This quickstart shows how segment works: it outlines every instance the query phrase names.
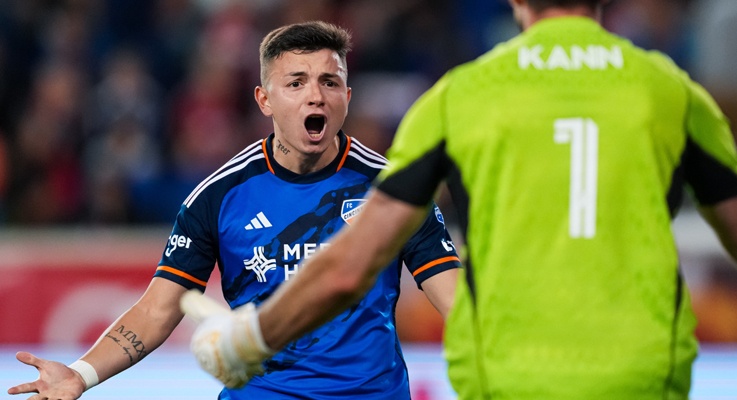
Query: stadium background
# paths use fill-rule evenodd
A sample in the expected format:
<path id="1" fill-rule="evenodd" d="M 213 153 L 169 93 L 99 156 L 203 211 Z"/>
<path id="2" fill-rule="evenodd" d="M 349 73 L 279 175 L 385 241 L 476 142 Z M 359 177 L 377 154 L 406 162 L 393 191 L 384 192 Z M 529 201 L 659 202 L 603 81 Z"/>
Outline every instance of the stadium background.
<path id="1" fill-rule="evenodd" d="M 248 144 L 272 132 L 271 121 L 261 115 L 251 95 L 258 82 L 258 42 L 269 30 L 284 24 L 315 19 L 333 22 L 353 32 L 354 50 L 348 55 L 349 85 L 354 89 L 345 131 L 379 152 L 384 152 L 403 113 L 415 99 L 449 68 L 471 59 L 518 33 L 504 0 L 0 0 L 0 272 L 0 375 L 11 376 L 23 366 L 12 364 L 12 352 L 31 347 L 50 354 L 67 349 L 61 356 L 74 358 L 88 344 L 143 293 L 161 256 L 179 205 L 197 183 Z M 709 90 L 734 122 L 737 116 L 737 0 L 614 0 L 606 9 L 604 26 L 643 47 L 664 52 Z M 712 233 L 697 216 L 693 203 L 686 203 L 674 225 L 685 272 L 699 319 L 698 336 L 714 356 L 728 355 L 737 339 L 737 273 Z M 410 279 L 403 279 L 403 293 L 397 310 L 398 328 L 403 343 L 422 343 L 409 362 L 438 369 L 442 321 Z M 438 200 L 456 242 L 461 242 L 452 208 L 443 192 Z M 193 325 L 185 321 L 165 346 L 177 349 L 186 344 Z M 430 383 L 425 389 L 412 387 L 416 398 L 439 398 Z M 220 290 L 215 271 L 207 292 L 217 299 Z M 709 343 L 727 343 L 727 347 L 710 348 Z M 737 398 L 737 389 L 726 396 L 713 398 Z M 434 358 L 426 363 L 421 359 L 428 353 Z"/>

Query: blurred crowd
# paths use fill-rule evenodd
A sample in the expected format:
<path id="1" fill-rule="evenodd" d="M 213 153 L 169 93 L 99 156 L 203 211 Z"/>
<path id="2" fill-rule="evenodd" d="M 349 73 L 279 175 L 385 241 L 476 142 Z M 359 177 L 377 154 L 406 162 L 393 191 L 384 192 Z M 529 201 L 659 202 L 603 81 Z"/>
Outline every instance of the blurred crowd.
<path id="1" fill-rule="evenodd" d="M 78 224 L 104 225 L 172 223 L 181 203 L 196 184 L 248 144 L 272 132 L 271 120 L 261 115 L 253 99 L 253 88 L 259 84 L 258 44 L 268 31 L 284 24 L 317 19 L 336 23 L 352 32 L 354 47 L 348 58 L 349 83 L 354 92 L 345 131 L 381 153 L 387 149 L 400 117 L 413 101 L 450 67 L 472 59 L 518 32 L 505 0 L 4 0 L 0 2 L 0 225 L 40 226 Z M 606 11 L 605 26 L 644 47 L 667 53 L 713 93 L 733 120 L 737 120 L 737 75 L 731 65 L 737 62 L 737 0 L 613 0 Z"/>

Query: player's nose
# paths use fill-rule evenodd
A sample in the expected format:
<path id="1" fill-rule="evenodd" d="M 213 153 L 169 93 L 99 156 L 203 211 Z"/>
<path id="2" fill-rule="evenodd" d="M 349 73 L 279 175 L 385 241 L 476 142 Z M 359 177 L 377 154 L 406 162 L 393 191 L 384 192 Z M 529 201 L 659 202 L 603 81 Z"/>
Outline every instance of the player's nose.
<path id="1" fill-rule="evenodd" d="M 323 106 L 325 101 L 324 100 L 324 96 L 321 85 L 317 84 L 308 85 L 307 92 L 307 100 L 309 105 Z"/>

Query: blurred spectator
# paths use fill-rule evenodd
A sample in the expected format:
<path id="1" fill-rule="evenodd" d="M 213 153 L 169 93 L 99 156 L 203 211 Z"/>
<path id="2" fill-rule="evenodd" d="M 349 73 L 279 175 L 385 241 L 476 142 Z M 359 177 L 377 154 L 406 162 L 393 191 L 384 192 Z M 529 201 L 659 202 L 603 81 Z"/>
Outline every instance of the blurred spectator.
<path id="1" fill-rule="evenodd" d="M 158 67 L 163 71 L 156 76 L 165 89 L 170 89 L 178 84 L 185 75 L 188 60 L 196 47 L 198 38 L 201 34 L 200 29 L 204 17 L 193 4 L 190 0 L 159 0 L 156 4 L 154 24 L 155 22 L 156 36 L 161 43 L 162 51 L 167 56 L 161 58 Z"/>
<path id="2" fill-rule="evenodd" d="M 450 68 L 475 57 L 516 32 L 505 0 L 53 0 L 9 0 L 0 2 L 0 131 L 4 134 L 13 173 L 7 191 L 8 221 L 20 224 L 92 223 L 101 224 L 170 222 L 184 198 L 199 181 L 233 156 L 246 144 L 271 133 L 269 120 L 261 115 L 253 99 L 253 88 L 259 84 L 258 46 L 260 38 L 276 25 L 319 18 L 339 24 L 353 32 L 354 51 L 348 54 L 354 95 L 345 131 L 382 153 L 391 141 L 399 116 L 430 83 Z M 614 0 L 605 12 L 607 26 L 642 46 L 666 52 L 679 64 L 696 72 L 732 119 L 737 121 L 736 78 L 729 68 L 735 57 L 735 0 Z M 89 91 L 85 82 L 95 83 Z"/>
<path id="3" fill-rule="evenodd" d="M 697 35 L 698 63 L 695 69 L 695 76 L 711 93 L 729 119 L 733 122 L 733 135 L 737 132 L 734 128 L 737 120 L 737 74 L 734 69 L 737 64 L 737 1 L 731 0 L 700 0 L 695 3 L 696 18 L 695 22 Z"/>
<path id="4" fill-rule="evenodd" d="M 78 158 L 81 141 L 81 102 L 84 92 L 84 81 L 75 68 L 66 64 L 50 64 L 42 67 L 35 81 L 28 109 L 21 119 L 17 134 L 12 182 L 15 192 L 10 201 L 11 220 L 23 224 L 40 224 L 73 222 L 79 219 L 82 211 L 83 199 L 83 182 Z"/>
<path id="5" fill-rule="evenodd" d="M 349 78 L 348 82 L 353 90 L 349 113 L 344 126 L 345 131 L 365 145 L 382 154 L 389 148 L 394 133 L 403 115 L 420 95 L 430 86 L 431 82 L 420 74 L 414 73 L 364 73 Z"/>
<path id="6" fill-rule="evenodd" d="M 175 100 L 173 112 L 173 128 L 170 133 L 173 161 L 175 168 L 190 176 L 200 179 L 212 172 L 234 155 L 240 150 L 237 134 L 239 121 L 238 100 L 235 71 L 225 64 L 214 62 L 203 56 L 191 73 L 181 94 Z"/>
<path id="7" fill-rule="evenodd" d="M 103 79 L 92 91 L 86 115 L 86 140 L 84 150 L 88 195 L 88 218 L 95 223 L 116 223 L 129 222 L 131 218 L 128 192 L 130 186 L 154 176 L 160 168 L 161 112 L 161 91 L 158 85 L 148 73 L 141 59 L 133 51 L 121 50 L 113 55 L 107 66 Z"/>
<path id="8" fill-rule="evenodd" d="M 604 15 L 604 25 L 613 32 L 630 39 L 635 44 L 643 48 L 651 50 L 658 50 L 668 55 L 682 68 L 690 71 L 693 54 L 693 36 L 687 18 L 687 8 L 691 0 L 615 0 L 607 8 Z"/>
<path id="9" fill-rule="evenodd" d="M 9 165 L 10 163 L 7 144 L 2 134 L 0 134 L 0 226 L 6 221 L 6 197 L 10 173 L 9 172 Z"/>
<path id="10" fill-rule="evenodd" d="M 42 50 L 46 59 L 50 59 L 76 66 L 80 71 L 87 72 L 91 61 L 89 52 L 90 20 L 95 14 L 92 6 L 97 2 L 79 1 L 68 2 L 67 6 L 51 12 L 47 22 L 43 25 L 42 40 Z"/>

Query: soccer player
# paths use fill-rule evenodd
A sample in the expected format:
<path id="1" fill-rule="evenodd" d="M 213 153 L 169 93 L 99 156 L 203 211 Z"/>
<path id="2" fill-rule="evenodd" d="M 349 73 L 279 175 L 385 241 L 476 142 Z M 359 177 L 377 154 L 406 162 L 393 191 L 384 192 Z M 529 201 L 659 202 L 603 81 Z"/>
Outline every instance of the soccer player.
<path id="1" fill-rule="evenodd" d="M 302 274 L 299 264 L 320 248 L 326 247 L 331 236 L 362 212 L 371 181 L 386 167 L 386 159 L 341 132 L 352 90 L 347 85 L 346 54 L 349 48 L 349 35 L 344 30 L 323 22 L 310 22 L 277 28 L 264 38 L 261 47 L 261 86 L 255 89 L 256 101 L 264 114 L 273 118 L 274 132 L 267 138 L 250 145 L 199 185 L 183 203 L 153 281 L 141 300 L 115 323 L 83 358 L 73 365 L 80 375 L 62 365 L 20 353 L 18 359 L 41 370 L 40 380 L 9 389 L 10 394 L 38 392 L 42 398 L 77 399 L 85 389 L 135 364 L 163 342 L 182 318 L 178 300 L 189 288 L 203 291 L 216 262 L 221 270 L 223 293 L 231 307 L 263 302 L 278 286 Z M 445 316 L 452 302 L 460 263 L 438 208 L 434 208 L 404 247 L 398 247 L 394 258 L 363 297 L 354 299 L 349 309 L 273 354 L 260 368 L 265 373 L 241 389 L 223 389 L 219 399 L 351 398 L 364 399 L 409 399 L 408 376 L 394 325 L 394 308 L 398 299 L 401 268 L 405 263 L 433 305 Z M 240 387 L 246 381 L 237 377 L 224 383 L 229 387 Z"/>
<path id="2" fill-rule="evenodd" d="M 338 235 L 331 246 L 307 262 L 298 278 L 283 286 L 256 310 L 235 310 L 230 319 L 256 315 L 258 324 L 230 332 L 239 344 L 244 336 L 262 339 L 274 350 L 323 322 L 359 297 L 424 217 L 438 183 L 446 178 L 462 215 L 470 255 L 446 326 L 445 344 L 451 382 L 462 399 L 688 399 L 692 363 L 696 355 L 695 319 L 680 271 L 670 223 L 680 205 L 683 184 L 689 185 L 702 211 L 734 258 L 737 252 L 737 153 L 726 119 L 708 93 L 661 53 L 643 51 L 599 26 L 603 0 L 509 0 L 524 33 L 475 60 L 450 71 L 414 104 L 403 120 L 389 154 L 390 164 L 357 221 Z M 223 331 L 207 319 L 197 328 L 212 335 Z M 258 347 L 252 344 L 238 353 L 260 358 Z M 219 346 L 194 348 L 217 355 Z M 254 361 L 241 355 L 245 366 Z"/>

